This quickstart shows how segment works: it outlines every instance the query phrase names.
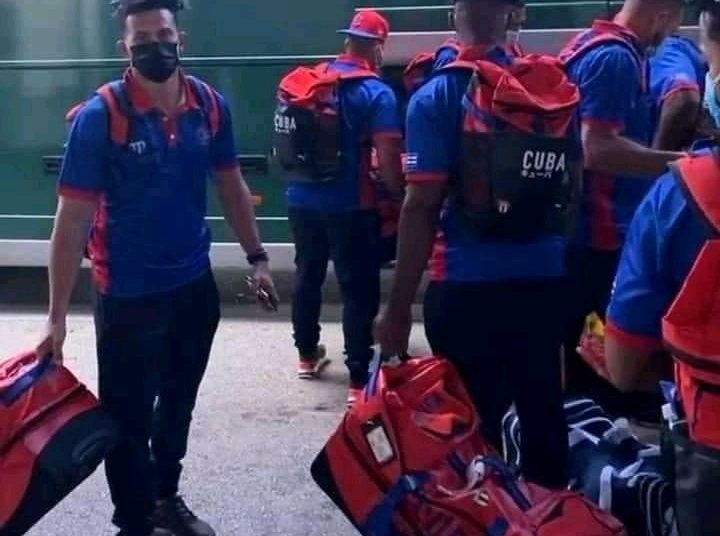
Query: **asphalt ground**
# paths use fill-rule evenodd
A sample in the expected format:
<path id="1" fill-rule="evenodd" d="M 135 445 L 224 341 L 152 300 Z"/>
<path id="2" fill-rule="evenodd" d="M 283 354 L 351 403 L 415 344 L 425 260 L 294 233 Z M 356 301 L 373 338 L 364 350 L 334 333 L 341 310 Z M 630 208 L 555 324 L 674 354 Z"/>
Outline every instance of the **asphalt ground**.
<path id="1" fill-rule="evenodd" d="M 194 416 L 188 455 L 181 487 L 191 507 L 215 527 L 219 536 L 349 536 L 358 534 L 313 482 L 309 474 L 310 463 L 341 419 L 347 388 L 347 373 L 342 361 L 342 335 L 337 305 L 325 307 L 322 338 L 333 360 L 322 381 L 302 382 L 296 378 L 296 354 L 292 344 L 288 308 L 284 305 L 278 314 L 265 313 L 253 305 L 226 305 Z M 112 507 L 101 467 L 95 474 L 78 488 L 29 532 L 28 536 L 109 536 L 116 533 L 110 522 Z M 0 355 L 8 357 L 35 345 L 44 324 L 44 309 L 37 306 L 3 305 L 0 311 Z M 66 350 L 66 365 L 95 392 L 97 375 L 92 319 L 87 306 L 81 306 L 69 317 Z M 413 342 L 414 353 L 424 353 L 426 346 L 420 326 L 416 326 Z"/>

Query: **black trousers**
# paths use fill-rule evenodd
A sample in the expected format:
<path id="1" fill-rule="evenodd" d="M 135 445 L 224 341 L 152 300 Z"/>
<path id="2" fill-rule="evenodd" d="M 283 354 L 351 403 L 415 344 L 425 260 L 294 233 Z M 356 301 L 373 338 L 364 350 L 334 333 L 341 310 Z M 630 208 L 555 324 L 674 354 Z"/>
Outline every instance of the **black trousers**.
<path id="1" fill-rule="evenodd" d="M 564 284 L 560 279 L 492 283 L 430 283 L 425 298 L 425 321 L 426 333 L 434 354 L 442 356 L 454 363 L 462 376 L 480 414 L 484 434 L 497 448 L 501 448 L 501 421 L 511 403 L 515 403 L 522 428 L 522 471 L 528 479 L 549 487 L 560 488 L 567 485 L 568 435 L 564 416 L 561 377 L 560 351 L 564 322 Z"/>
<path id="2" fill-rule="evenodd" d="M 186 455 L 191 418 L 200 384 L 205 372 L 213 339 L 220 318 L 218 293 L 212 273 L 208 273 L 193 283 L 172 291 L 138 298 L 122 299 L 98 294 L 96 298 L 95 315 L 99 369 L 99 391 L 101 402 L 118 423 L 121 431 L 121 441 L 106 459 L 106 473 L 115 510 L 113 521 L 121 528 L 136 534 L 150 534 L 149 518 L 156 500 L 173 496 L 177 493 L 182 466 L 181 461 Z"/>
<path id="3" fill-rule="evenodd" d="M 603 251 L 575 247 L 568 250 L 568 272 L 570 300 L 568 309 L 569 313 L 569 322 L 567 326 L 564 345 L 565 354 L 566 388 L 569 395 L 583 395 L 591 397 L 609 413 L 614 416 L 632 417 L 648 421 L 660 422 L 660 410 L 662 403 L 659 395 L 640 393 L 622 393 L 605 380 L 596 374 L 592 368 L 586 364 L 576 351 L 584 325 L 585 317 L 593 311 L 604 319 L 610 299 L 613 284 L 619 263 L 620 251 Z"/>
<path id="4" fill-rule="evenodd" d="M 346 364 L 350 372 L 351 382 L 361 386 L 368 382 L 368 366 L 373 354 L 372 323 L 379 309 L 380 285 L 379 226 L 377 213 L 373 211 L 359 211 L 336 213 L 309 210 L 289 209 L 289 219 L 296 247 L 296 276 L 292 312 L 295 344 L 301 356 L 309 356 L 316 350 L 320 337 L 320 327 L 319 322 L 322 300 L 321 290 L 326 277 L 328 262 L 332 259 L 343 298 L 343 329 L 345 342 Z"/>

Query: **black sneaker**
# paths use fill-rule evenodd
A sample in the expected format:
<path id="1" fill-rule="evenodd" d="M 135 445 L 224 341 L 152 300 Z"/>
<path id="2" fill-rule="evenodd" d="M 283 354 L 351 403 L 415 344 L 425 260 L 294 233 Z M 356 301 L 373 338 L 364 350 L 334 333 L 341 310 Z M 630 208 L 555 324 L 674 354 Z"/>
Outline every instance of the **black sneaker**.
<path id="1" fill-rule="evenodd" d="M 174 497 L 157 502 L 156 509 L 152 517 L 154 525 L 157 529 L 162 529 L 170 531 L 175 536 L 215 536 L 215 532 L 210 525 L 196 516 L 189 508 L 181 496 L 177 495 Z"/>

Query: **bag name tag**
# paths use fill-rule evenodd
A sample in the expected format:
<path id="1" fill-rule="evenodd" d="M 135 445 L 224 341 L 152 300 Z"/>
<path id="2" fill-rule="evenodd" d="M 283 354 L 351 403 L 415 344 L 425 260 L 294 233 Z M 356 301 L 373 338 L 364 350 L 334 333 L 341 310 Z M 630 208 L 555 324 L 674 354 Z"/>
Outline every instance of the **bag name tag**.
<path id="1" fill-rule="evenodd" d="M 371 450 L 375 459 L 378 464 L 385 464 L 391 461 L 395 458 L 395 453 L 389 438 L 381 421 L 379 419 L 366 422 L 364 433 Z"/>

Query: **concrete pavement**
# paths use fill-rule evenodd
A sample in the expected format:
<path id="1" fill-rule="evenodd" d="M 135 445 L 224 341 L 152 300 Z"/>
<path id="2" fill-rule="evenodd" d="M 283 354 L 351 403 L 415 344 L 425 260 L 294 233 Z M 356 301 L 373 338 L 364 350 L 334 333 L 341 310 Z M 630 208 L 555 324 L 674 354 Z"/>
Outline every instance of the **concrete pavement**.
<path id="1" fill-rule="evenodd" d="M 338 307 L 327 307 L 322 339 L 334 360 L 323 381 L 301 382 L 296 379 L 295 356 L 286 307 L 277 315 L 260 312 L 253 306 L 228 306 L 217 336 L 211 360 L 195 413 L 190 446 L 182 487 L 190 506 L 214 525 L 219 536 L 351 536 L 357 534 L 309 477 L 309 465 L 341 418 L 346 394 L 347 374 L 342 362 L 342 338 Z M 95 474 L 29 532 L 28 536 L 111 536 L 115 532 L 110 524 L 111 506 L 103 472 L 100 468 Z M 82 309 L 69 318 L 66 363 L 94 392 L 97 374 L 92 318 Z M 44 323 L 43 311 L 8 309 L 0 313 L 0 355 L 8 356 L 31 347 L 36 341 Z M 416 330 L 413 347 L 420 353 L 426 347 L 420 328 Z"/>

